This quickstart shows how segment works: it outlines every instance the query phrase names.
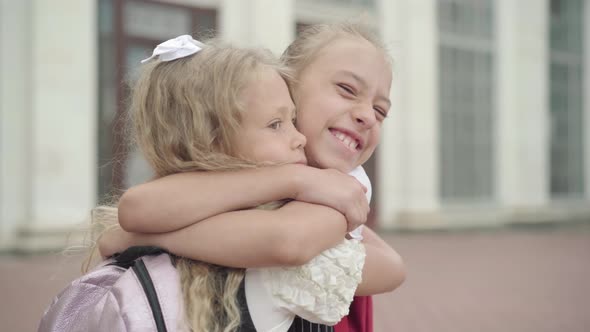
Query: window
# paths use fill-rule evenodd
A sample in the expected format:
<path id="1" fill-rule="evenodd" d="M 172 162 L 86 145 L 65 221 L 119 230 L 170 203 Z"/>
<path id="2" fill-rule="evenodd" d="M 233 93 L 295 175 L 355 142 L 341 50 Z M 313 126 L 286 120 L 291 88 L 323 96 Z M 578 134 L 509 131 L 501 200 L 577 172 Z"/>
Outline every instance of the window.
<path id="1" fill-rule="evenodd" d="M 493 4 L 491 0 L 438 0 L 439 46 L 439 92 L 440 98 L 439 133 L 440 183 L 439 192 L 443 201 L 447 202 L 462 201 L 483 201 L 491 199 L 494 189 L 494 118 L 493 114 L 494 76 L 493 29 Z"/>
<path id="2" fill-rule="evenodd" d="M 584 4 L 582 0 L 551 0 L 550 5 L 550 56 L 549 73 L 551 137 L 550 144 L 550 192 L 553 197 L 574 196 L 581 196 L 584 191 L 584 165 L 583 86 L 583 22 Z"/>
<path id="3" fill-rule="evenodd" d="M 165 40 L 184 34 L 192 34 L 197 37 L 203 32 L 208 34 L 216 29 L 216 11 L 212 9 L 203 9 L 149 0 L 99 0 L 99 122 L 98 130 L 99 140 L 99 193 L 100 197 L 148 179 L 152 176 L 152 172 L 137 150 L 127 149 L 128 143 L 124 135 L 125 129 L 126 100 L 128 92 L 125 81 L 133 79 L 133 72 L 137 69 L 141 59 L 148 57 L 156 45 Z"/>

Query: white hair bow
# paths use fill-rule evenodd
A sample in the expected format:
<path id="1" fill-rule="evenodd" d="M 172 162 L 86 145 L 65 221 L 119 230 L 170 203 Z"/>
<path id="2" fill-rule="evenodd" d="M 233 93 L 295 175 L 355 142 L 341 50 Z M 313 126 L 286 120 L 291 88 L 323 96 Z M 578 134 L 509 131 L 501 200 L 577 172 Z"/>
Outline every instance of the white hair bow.
<path id="1" fill-rule="evenodd" d="M 188 56 L 198 52 L 206 45 L 194 39 L 189 35 L 182 35 L 180 36 L 166 41 L 158 45 L 154 50 L 151 56 L 141 61 L 142 64 L 157 57 L 162 61 L 170 61 Z"/>

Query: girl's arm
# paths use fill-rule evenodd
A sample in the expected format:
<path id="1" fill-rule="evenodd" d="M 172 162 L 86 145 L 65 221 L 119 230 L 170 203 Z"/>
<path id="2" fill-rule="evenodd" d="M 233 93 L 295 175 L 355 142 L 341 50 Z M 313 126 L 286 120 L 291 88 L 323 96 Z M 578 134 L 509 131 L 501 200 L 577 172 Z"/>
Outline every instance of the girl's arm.
<path id="1" fill-rule="evenodd" d="M 405 266 L 399 254 L 377 235 L 374 231 L 367 227 L 363 228 L 363 244 L 365 245 L 366 255 L 365 264 L 363 268 L 362 280 L 357 289 L 355 294 L 360 296 L 367 295 L 373 295 L 392 291 L 401 285 L 405 279 L 406 273 Z"/>
<path id="2" fill-rule="evenodd" d="M 343 215 L 336 210 L 320 205 L 293 201 L 276 210 L 245 210 L 223 213 L 176 231 L 161 234 L 131 233 L 119 230 L 109 232 L 99 239 L 99 250 L 103 256 L 109 256 L 132 245 L 155 245 L 181 256 L 224 266 L 245 268 L 269 266 L 291 266 L 302 265 L 321 252 L 341 242 L 346 234 L 346 221 Z"/>
<path id="3" fill-rule="evenodd" d="M 121 225 L 126 231 L 148 233 L 159 233 L 177 230 L 220 213 L 254 207 L 263 203 L 289 198 L 300 201 L 328 206 L 341 212 L 346 218 L 351 229 L 365 222 L 369 207 L 364 194 L 366 189 L 353 177 L 335 170 L 323 170 L 301 165 L 283 165 L 279 166 L 228 172 L 193 172 L 172 175 L 130 188 L 120 199 L 118 217 Z"/>
<path id="4" fill-rule="evenodd" d="M 159 234 L 133 233 L 117 230 L 105 234 L 99 241 L 99 248 L 102 256 L 110 256 L 133 245 L 155 245 L 181 256 L 225 266 L 246 268 L 270 266 L 295 266 L 304 264 L 323 251 L 341 242 L 346 232 L 346 222 L 343 215 L 332 209 L 319 205 L 293 201 L 276 210 L 246 210 L 223 213 L 177 231 Z M 400 256 L 371 229 L 365 228 L 363 232 L 366 255 L 362 282 L 356 290 L 356 295 L 372 295 L 392 291 L 404 281 L 406 273 L 404 264 Z"/>

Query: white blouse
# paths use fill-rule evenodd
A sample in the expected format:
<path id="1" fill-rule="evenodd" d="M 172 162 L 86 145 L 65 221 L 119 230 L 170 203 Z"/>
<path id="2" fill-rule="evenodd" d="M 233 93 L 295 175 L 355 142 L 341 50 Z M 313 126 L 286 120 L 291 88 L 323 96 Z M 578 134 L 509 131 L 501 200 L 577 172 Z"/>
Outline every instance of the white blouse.
<path id="1" fill-rule="evenodd" d="M 348 233 L 352 239 L 344 239 L 342 243 L 321 253 L 303 266 L 291 267 L 255 268 L 246 270 L 245 283 L 245 289 L 247 304 L 252 320 L 257 331 L 266 332 L 283 332 L 288 330 L 296 315 L 311 322 L 329 325 L 335 325 L 347 314 L 358 284 L 361 282 L 362 270 L 365 260 L 365 249 L 361 242 L 363 225 Z M 370 181 L 363 168 L 359 166 L 349 173 L 367 187 L 366 197 L 370 202 L 372 190 Z"/>

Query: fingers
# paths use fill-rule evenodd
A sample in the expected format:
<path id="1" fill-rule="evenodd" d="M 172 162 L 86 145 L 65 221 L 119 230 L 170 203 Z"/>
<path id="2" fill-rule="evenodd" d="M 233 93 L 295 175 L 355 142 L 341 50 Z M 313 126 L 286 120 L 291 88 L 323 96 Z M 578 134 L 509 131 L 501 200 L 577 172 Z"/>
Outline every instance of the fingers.
<path id="1" fill-rule="evenodd" d="M 358 202 L 358 204 L 354 204 L 349 206 L 345 214 L 348 223 L 347 226 L 347 230 L 351 231 L 357 228 L 357 227 L 366 223 L 369 211 L 370 211 L 370 207 L 367 201 L 363 195 L 363 199 Z"/>
<path id="2" fill-rule="evenodd" d="M 363 190 L 360 192 L 355 193 L 355 203 L 351 207 L 352 211 L 350 213 L 352 220 L 350 220 L 349 225 L 350 230 L 356 229 L 359 226 L 366 223 L 368 215 L 370 208 L 369 203 L 366 198 L 365 195 L 367 188 L 361 184 L 357 181 L 355 182 L 360 185 Z"/>
<path id="3" fill-rule="evenodd" d="M 350 231 L 365 223 L 369 210 L 369 205 L 366 198 L 367 187 L 360 183 L 356 178 L 352 176 L 333 169 L 327 169 L 319 170 L 311 168 L 309 169 L 315 171 L 309 175 L 301 188 L 297 190 L 296 200 L 328 206 L 340 211 L 346 218 L 348 222 L 347 227 Z"/>

